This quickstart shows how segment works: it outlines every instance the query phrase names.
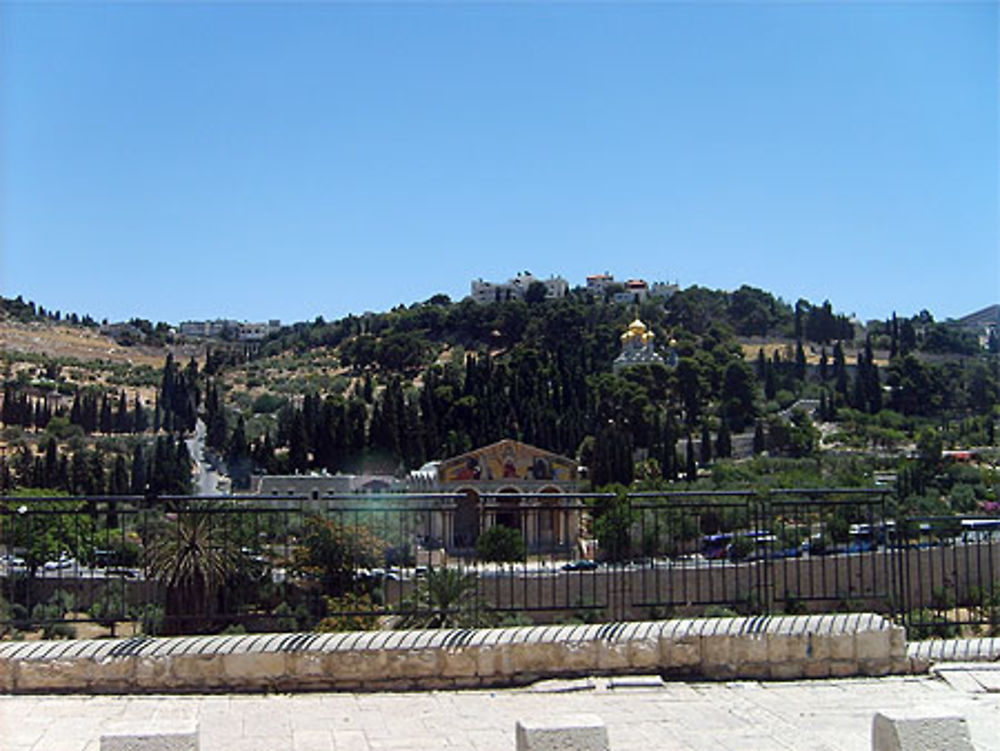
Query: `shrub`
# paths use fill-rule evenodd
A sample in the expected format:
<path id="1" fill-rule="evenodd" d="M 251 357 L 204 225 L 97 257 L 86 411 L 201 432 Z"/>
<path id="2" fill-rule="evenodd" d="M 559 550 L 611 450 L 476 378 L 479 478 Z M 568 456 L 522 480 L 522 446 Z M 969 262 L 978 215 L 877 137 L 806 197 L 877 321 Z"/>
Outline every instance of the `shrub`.
<path id="1" fill-rule="evenodd" d="M 735 561 L 744 560 L 754 551 L 754 541 L 745 536 L 740 535 L 733 538 L 729 551 L 730 558 Z"/>
<path id="2" fill-rule="evenodd" d="M 482 562 L 520 562 L 526 560 L 526 546 L 520 531 L 501 525 L 495 525 L 486 530 L 478 539 L 476 545 L 477 556 Z"/>
<path id="3" fill-rule="evenodd" d="M 252 411 L 256 414 L 268 414 L 276 412 L 287 403 L 287 399 L 283 397 L 268 393 L 260 395 L 254 399 L 252 406 Z"/>
<path id="4" fill-rule="evenodd" d="M 151 636 L 157 635 L 163 632 L 165 617 L 164 609 L 162 605 L 151 603 L 142 606 L 138 613 L 140 626 L 143 634 Z"/>
<path id="5" fill-rule="evenodd" d="M 936 638 L 953 638 L 959 635 L 959 627 L 955 624 L 949 622 L 941 616 L 927 609 L 912 610 L 907 616 L 907 635 L 914 640 L 920 640 Z"/>
<path id="6" fill-rule="evenodd" d="M 335 614 L 322 619 L 313 630 L 317 632 L 333 632 L 374 630 L 379 627 L 378 609 L 367 594 L 358 595 L 353 593 L 347 593 L 341 597 L 329 597 L 325 598 L 328 610 Z"/>
<path id="7" fill-rule="evenodd" d="M 121 588 L 112 586 L 104 588 L 95 599 L 88 612 L 91 618 L 104 627 L 111 628 L 116 621 L 126 620 L 129 616 Z"/>
<path id="8" fill-rule="evenodd" d="M 703 616 L 707 618 L 735 617 L 739 614 L 734 610 L 727 606 L 715 604 L 706 607 Z"/>

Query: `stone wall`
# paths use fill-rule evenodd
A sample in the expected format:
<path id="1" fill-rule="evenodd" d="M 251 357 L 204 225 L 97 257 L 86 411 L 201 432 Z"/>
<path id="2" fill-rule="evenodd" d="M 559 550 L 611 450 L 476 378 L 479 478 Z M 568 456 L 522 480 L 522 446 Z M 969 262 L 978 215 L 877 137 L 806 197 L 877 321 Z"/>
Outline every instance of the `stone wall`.
<path id="1" fill-rule="evenodd" d="M 0 691 L 14 693 L 80 692 L 93 693 L 152 693 L 332 690 L 410 690 L 524 685 L 544 678 L 653 673 L 712 679 L 786 679 L 909 672 L 904 630 L 876 614 L 729 618 L 467 630 L 433 630 L 284 634 L 43 642 L 9 642 L 0 644 Z"/>

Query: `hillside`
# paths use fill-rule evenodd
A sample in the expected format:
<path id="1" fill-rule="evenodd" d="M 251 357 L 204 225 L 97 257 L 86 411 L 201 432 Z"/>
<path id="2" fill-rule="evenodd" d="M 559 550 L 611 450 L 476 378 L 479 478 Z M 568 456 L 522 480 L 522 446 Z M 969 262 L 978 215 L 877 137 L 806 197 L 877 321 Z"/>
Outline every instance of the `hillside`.
<path id="1" fill-rule="evenodd" d="M 0 319 L 0 350 L 9 354 L 16 353 L 47 358 L 76 360 L 83 362 L 102 362 L 161 368 L 165 355 L 163 348 L 144 346 L 123 347 L 113 339 L 92 328 L 38 321 L 26 323 L 8 319 Z"/>
<path id="2" fill-rule="evenodd" d="M 209 345 L 204 358 L 191 362 L 194 345 L 123 345 L 99 334 L 93 321 L 58 321 L 22 301 L 0 326 L 3 336 L 5 426 L 26 429 L 7 435 L 28 453 L 22 464 L 27 468 L 50 434 L 63 440 L 74 431 L 129 439 L 104 450 L 120 453 L 164 430 L 184 434 L 200 415 L 208 427 L 206 444 L 225 459 L 239 488 L 251 474 L 376 469 L 398 473 L 505 438 L 516 438 L 590 465 L 593 483 L 629 482 L 637 475 L 691 479 L 717 459 L 750 450 L 794 458 L 815 456 L 827 449 L 900 455 L 926 427 L 939 431 L 944 445 L 992 444 L 998 400 L 997 358 L 982 350 L 975 335 L 933 320 L 928 313 L 860 326 L 832 308 L 801 300 L 792 306 L 761 290 L 745 287 L 730 293 L 691 286 L 668 299 L 623 306 L 577 289 L 564 298 L 479 304 L 467 299 L 456 304 L 442 296 L 382 313 L 293 324 L 252 346 Z M 612 371 L 627 327 L 639 316 L 666 364 L 655 362 Z M 118 330 L 166 341 L 174 337 L 168 326 L 135 320 Z M 806 405 L 809 415 L 792 410 L 794 404 Z"/>

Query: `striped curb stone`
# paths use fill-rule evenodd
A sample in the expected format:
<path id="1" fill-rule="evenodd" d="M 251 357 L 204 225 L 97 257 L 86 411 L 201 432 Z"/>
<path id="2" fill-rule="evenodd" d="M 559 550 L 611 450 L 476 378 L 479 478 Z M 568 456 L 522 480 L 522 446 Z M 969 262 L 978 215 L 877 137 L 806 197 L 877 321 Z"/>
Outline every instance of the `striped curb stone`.
<path id="1" fill-rule="evenodd" d="M 785 679 L 907 672 L 914 662 L 906 656 L 904 630 L 876 614 L 854 615 L 710 618 L 639 622 L 482 629 L 454 629 L 339 633 L 331 634 L 294 633 L 165 638 L 137 637 L 129 639 L 0 643 L 0 691 L 22 693 L 58 691 L 102 693 L 453 688 L 522 685 L 549 678 L 576 678 L 591 675 L 659 674 L 666 677 Z"/>

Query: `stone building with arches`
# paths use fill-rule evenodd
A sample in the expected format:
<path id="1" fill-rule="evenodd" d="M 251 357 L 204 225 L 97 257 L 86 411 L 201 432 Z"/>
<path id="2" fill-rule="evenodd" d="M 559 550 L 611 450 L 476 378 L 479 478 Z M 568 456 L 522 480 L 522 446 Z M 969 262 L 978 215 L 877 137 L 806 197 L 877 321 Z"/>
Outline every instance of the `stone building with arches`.
<path id="1" fill-rule="evenodd" d="M 435 525 L 446 548 L 456 551 L 473 549 L 480 534 L 497 524 L 521 531 L 529 552 L 568 551 L 577 545 L 583 519 L 583 506 L 576 494 L 580 489 L 580 470 L 575 460 L 511 439 L 506 439 L 440 462 L 437 467 L 436 490 L 458 495 L 450 514 L 442 514 Z"/>

